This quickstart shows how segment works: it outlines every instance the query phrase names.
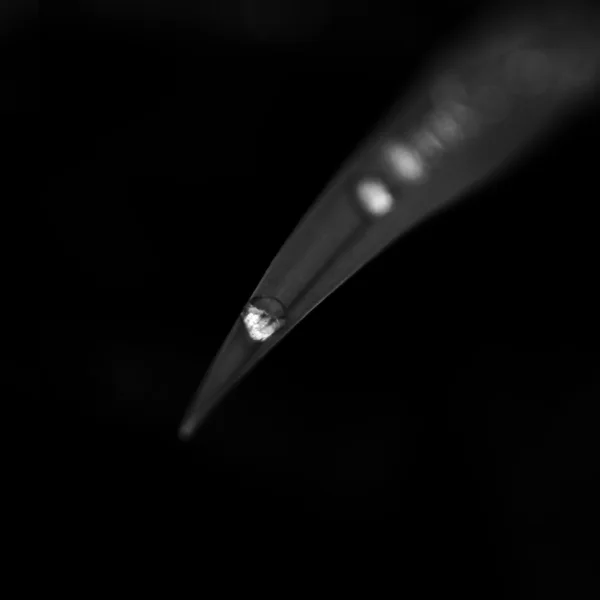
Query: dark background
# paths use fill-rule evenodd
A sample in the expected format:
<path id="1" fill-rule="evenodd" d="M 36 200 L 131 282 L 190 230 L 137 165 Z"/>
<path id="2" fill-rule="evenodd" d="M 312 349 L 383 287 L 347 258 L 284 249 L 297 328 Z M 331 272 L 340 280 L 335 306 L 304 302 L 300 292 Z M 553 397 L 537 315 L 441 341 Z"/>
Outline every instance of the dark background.
<path id="1" fill-rule="evenodd" d="M 592 598 L 596 589 L 598 407 L 600 387 L 597 270 L 597 141 L 600 128 L 594 104 L 564 122 L 545 143 L 508 173 L 406 236 L 324 302 L 226 399 L 192 443 L 182 444 L 175 434 L 184 409 L 238 313 L 282 243 L 328 181 L 437 48 L 476 16 L 482 2 L 420 3 L 229 1 L 225 3 L 83 1 L 57 6 L 46 15 L 40 35 L 32 22 L 3 35 L 7 56 L 15 57 L 14 89 L 27 90 L 35 40 L 41 40 L 42 122 L 37 124 L 22 97 L 7 109 L 12 155 L 5 172 L 15 181 L 17 213 L 29 229 L 12 253 L 21 297 L 9 318 L 21 328 L 12 375 L 23 401 L 42 398 L 51 446 L 61 448 L 44 490 L 61 519 L 99 549 L 110 530 L 110 552 L 146 538 L 166 552 L 183 547 L 195 567 L 179 566 L 181 578 L 196 579 L 199 592 L 216 576 L 224 592 L 237 586 L 285 597 L 292 591 L 380 596 L 384 588 L 411 598 L 453 593 L 463 597 Z M 42 195 L 41 225 L 33 225 L 31 198 Z M 35 130 L 44 133 L 38 150 L 28 141 Z M 31 177 L 32 160 L 41 159 L 41 177 Z"/>

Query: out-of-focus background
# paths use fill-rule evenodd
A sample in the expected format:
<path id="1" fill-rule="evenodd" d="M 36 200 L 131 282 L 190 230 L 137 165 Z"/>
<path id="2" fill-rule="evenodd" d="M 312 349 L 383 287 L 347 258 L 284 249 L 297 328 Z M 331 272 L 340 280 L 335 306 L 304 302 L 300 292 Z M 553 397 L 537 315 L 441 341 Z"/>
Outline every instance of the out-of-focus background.
<path id="1" fill-rule="evenodd" d="M 594 597 L 597 571 L 593 547 L 597 538 L 598 405 L 600 386 L 596 208 L 598 115 L 592 103 L 574 115 L 511 172 L 408 235 L 324 302 L 230 395 L 190 445 L 178 442 L 176 432 L 185 407 L 241 308 L 282 243 L 339 166 L 410 83 L 430 57 L 486 7 L 479 1 L 382 3 L 363 0 L 225 0 L 210 2 L 183 0 L 83 0 L 53 6 L 42 16 L 42 33 L 25 17 L 3 7 L 4 91 L 11 155 L 5 169 L 15 196 L 5 199 L 27 225 L 37 196 L 42 195 L 41 225 L 32 225 L 14 246 L 14 271 L 24 298 L 8 318 L 22 326 L 10 377 L 24 402 L 41 397 L 46 428 L 59 452 L 43 496 L 54 518 L 100 548 L 110 530 L 112 548 L 168 536 L 169 549 L 186 538 L 195 569 L 181 571 L 203 587 L 216 576 L 227 593 L 238 585 L 285 597 L 292 591 L 380 595 L 386 589 L 415 598 L 451 593 L 467 598 Z M 27 105 L 41 97 L 41 130 Z M 42 94 L 33 75 L 41 64 Z M 39 148 L 30 142 L 40 130 L 44 134 Z M 40 158 L 43 169 L 33 175 L 31 165 Z"/>

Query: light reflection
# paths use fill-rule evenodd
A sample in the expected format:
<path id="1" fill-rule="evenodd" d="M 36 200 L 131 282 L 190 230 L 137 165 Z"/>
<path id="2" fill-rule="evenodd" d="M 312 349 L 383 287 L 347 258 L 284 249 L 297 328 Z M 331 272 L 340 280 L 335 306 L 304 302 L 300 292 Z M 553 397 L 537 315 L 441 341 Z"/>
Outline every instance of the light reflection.
<path id="1" fill-rule="evenodd" d="M 357 196 L 362 205 L 371 213 L 380 216 L 386 214 L 392 209 L 394 202 L 393 196 L 382 182 L 375 180 L 367 179 L 360 182 L 357 187 Z"/>
<path id="2" fill-rule="evenodd" d="M 272 298 L 261 297 L 253 299 L 245 308 L 242 314 L 242 320 L 251 339 L 255 341 L 265 341 L 285 324 L 284 310 L 281 304 L 276 299 Z"/>
<path id="3" fill-rule="evenodd" d="M 423 178 L 425 171 L 425 164 L 419 152 L 408 146 L 399 144 L 395 144 L 388 147 L 385 152 L 387 161 L 393 169 L 395 174 L 404 180 L 411 181 L 417 181 Z"/>

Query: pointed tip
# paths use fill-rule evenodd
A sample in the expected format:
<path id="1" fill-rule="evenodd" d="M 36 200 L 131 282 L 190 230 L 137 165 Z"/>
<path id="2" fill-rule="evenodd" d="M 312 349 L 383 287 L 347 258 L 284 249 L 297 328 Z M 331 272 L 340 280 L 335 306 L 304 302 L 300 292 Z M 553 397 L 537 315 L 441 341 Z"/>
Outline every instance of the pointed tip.
<path id="1" fill-rule="evenodd" d="M 184 418 L 181 424 L 178 431 L 178 436 L 181 441 L 185 442 L 190 440 L 193 436 L 197 428 L 197 418 L 194 416 Z"/>
<path id="2" fill-rule="evenodd" d="M 222 397 L 221 395 L 209 396 L 205 396 L 201 391 L 206 388 L 201 388 L 192 403 L 187 413 L 181 422 L 178 432 L 178 436 L 181 441 L 189 441 L 195 435 L 197 431 L 205 422 L 216 405 L 218 400 Z"/>

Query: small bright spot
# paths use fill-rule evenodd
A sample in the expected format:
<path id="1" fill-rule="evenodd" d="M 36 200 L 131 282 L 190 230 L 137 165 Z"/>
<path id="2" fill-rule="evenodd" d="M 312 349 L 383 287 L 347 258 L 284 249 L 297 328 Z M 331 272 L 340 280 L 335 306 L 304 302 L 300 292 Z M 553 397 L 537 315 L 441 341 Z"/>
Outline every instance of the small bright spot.
<path id="1" fill-rule="evenodd" d="M 381 182 L 370 180 L 365 180 L 358 184 L 357 193 L 359 199 L 365 208 L 370 212 L 377 215 L 382 215 L 387 213 L 392 209 L 394 201 L 393 196 Z"/>
<path id="2" fill-rule="evenodd" d="M 282 321 L 263 310 L 252 305 L 248 305 L 242 316 L 244 324 L 251 338 L 256 341 L 264 341 L 273 335 L 282 325 Z"/>
<path id="3" fill-rule="evenodd" d="M 386 151 L 386 156 L 388 161 L 394 169 L 395 173 L 402 178 L 407 180 L 414 181 L 421 179 L 423 177 L 425 168 L 423 160 L 421 156 L 417 151 L 402 145 L 396 145 L 389 147 Z"/>

